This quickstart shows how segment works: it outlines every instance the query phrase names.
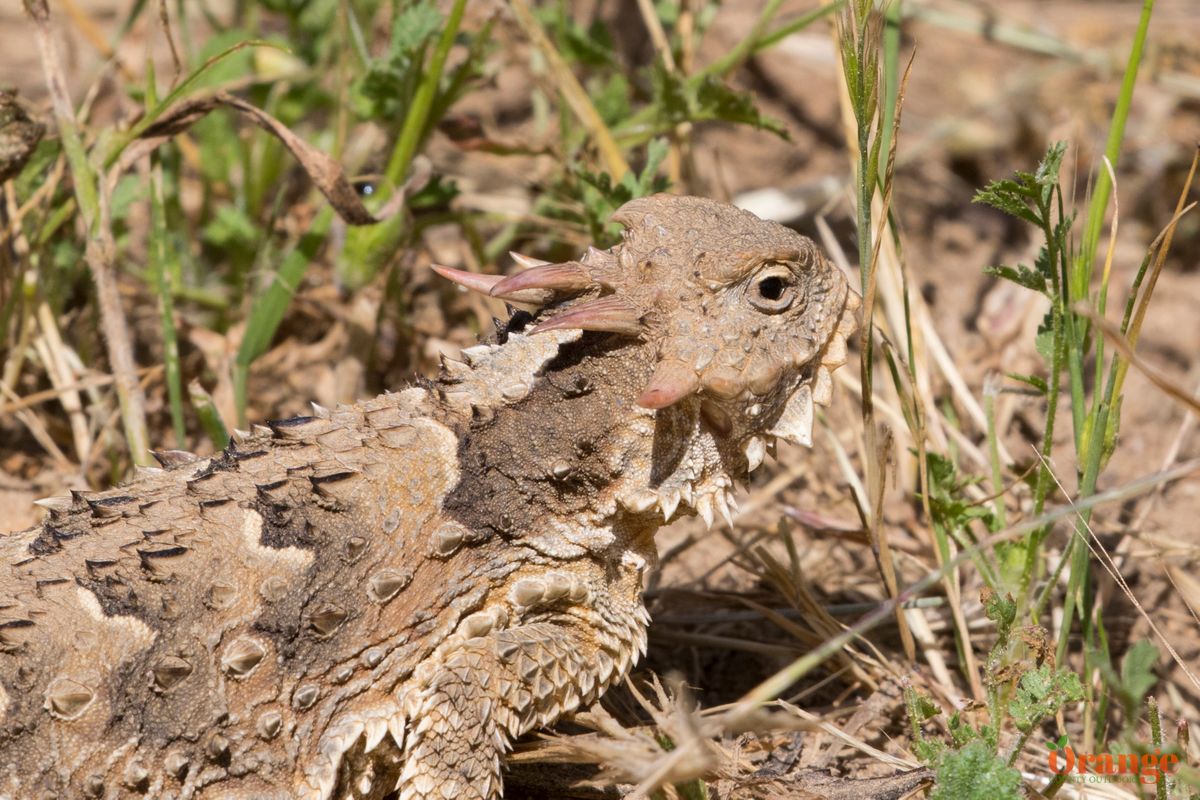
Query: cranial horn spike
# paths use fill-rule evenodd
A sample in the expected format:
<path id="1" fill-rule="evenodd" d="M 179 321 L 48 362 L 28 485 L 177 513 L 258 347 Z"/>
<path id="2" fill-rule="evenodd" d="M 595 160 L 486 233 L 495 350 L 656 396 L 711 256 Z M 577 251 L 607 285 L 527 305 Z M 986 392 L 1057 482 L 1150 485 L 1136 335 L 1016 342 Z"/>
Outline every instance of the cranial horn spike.
<path id="1" fill-rule="evenodd" d="M 638 311 L 625 301 L 618 297 L 608 296 L 579 304 L 560 314 L 535 326 L 528 333 L 533 334 L 555 330 L 574 329 L 636 335 L 642 333 L 644 328 Z"/>
<path id="2" fill-rule="evenodd" d="M 439 275 L 467 289 L 488 296 L 494 287 L 505 280 L 504 276 L 483 274 L 464 271 L 432 263 L 431 268 Z M 520 303 L 539 305 L 548 298 L 545 292 L 532 290 L 525 292 L 515 292 L 504 295 L 504 299 Z"/>
<path id="3" fill-rule="evenodd" d="M 433 271 L 445 278 L 467 289 L 484 294 L 488 294 L 493 286 L 505 279 L 503 275 L 488 275 L 460 270 L 437 264 L 430 264 Z"/>
<path id="4" fill-rule="evenodd" d="M 520 267 L 527 268 L 531 268 L 546 265 L 550 263 L 546 261 L 522 254 L 511 250 L 509 254 Z"/>
<path id="5" fill-rule="evenodd" d="M 558 264 L 543 264 L 505 278 L 492 286 L 490 294 L 495 297 L 505 298 L 519 292 L 533 290 L 544 290 L 569 292 L 587 289 L 594 284 L 586 270 L 577 261 Z"/>
<path id="6" fill-rule="evenodd" d="M 604 266 L 616 266 L 617 260 L 610 250 L 602 250 L 593 246 L 588 246 L 586 253 L 581 259 L 583 263 L 591 265 Z"/>
<path id="7" fill-rule="evenodd" d="M 690 367 L 676 360 L 665 360 L 658 364 L 653 375 L 637 400 L 638 405 L 652 409 L 659 409 L 667 407 L 696 392 L 700 385 L 699 378 Z"/>

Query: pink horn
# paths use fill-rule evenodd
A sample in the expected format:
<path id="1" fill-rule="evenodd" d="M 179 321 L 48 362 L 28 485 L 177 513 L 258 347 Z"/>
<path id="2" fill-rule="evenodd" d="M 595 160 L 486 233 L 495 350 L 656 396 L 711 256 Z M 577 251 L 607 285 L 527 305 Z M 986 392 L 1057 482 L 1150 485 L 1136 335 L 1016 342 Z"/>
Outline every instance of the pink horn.
<path id="1" fill-rule="evenodd" d="M 570 292 L 585 290 L 595 284 L 583 266 L 575 262 L 567 262 L 559 264 L 548 264 L 532 267 L 524 271 L 503 279 L 492 287 L 490 292 L 492 296 L 507 297 L 513 293 L 533 289 Z"/>
<path id="2" fill-rule="evenodd" d="M 431 268 L 439 275 L 469 290 L 485 295 L 490 295 L 494 287 L 501 283 L 505 280 L 504 276 L 475 273 L 456 269 L 436 264 L 431 264 Z M 529 290 L 524 292 L 516 292 L 506 293 L 502 299 L 521 303 L 539 305 L 547 299 L 547 295 L 544 291 Z"/>
<path id="3" fill-rule="evenodd" d="M 609 296 L 584 302 L 550 319 L 540 323 L 530 330 L 530 334 L 540 333 L 554 330 L 575 329 L 636 335 L 641 333 L 644 329 L 639 312 L 625 301 L 615 296 Z"/>
<path id="4" fill-rule="evenodd" d="M 515 251 L 509 251 L 509 254 L 521 268 L 530 268 L 545 265 L 551 263 L 547 261 L 529 256 Z"/>
<path id="5" fill-rule="evenodd" d="M 700 384 L 699 378 L 692 368 L 674 359 L 660 362 L 656 367 L 655 372 L 637 400 L 638 405 L 646 408 L 657 409 L 665 408 L 698 391 Z"/>

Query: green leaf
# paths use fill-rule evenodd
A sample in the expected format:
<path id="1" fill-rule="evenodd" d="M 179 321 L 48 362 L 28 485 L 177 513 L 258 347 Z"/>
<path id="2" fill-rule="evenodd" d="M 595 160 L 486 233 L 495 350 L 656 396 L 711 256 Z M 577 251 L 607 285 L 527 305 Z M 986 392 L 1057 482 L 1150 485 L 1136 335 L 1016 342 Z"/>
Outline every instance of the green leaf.
<path id="1" fill-rule="evenodd" d="M 1068 671 L 1056 672 L 1045 664 L 1035 670 L 1026 673 L 1021 677 L 1014 697 L 1009 703 L 1009 712 L 1017 728 L 1023 732 L 1029 732 L 1046 718 L 1055 715 L 1064 705 L 1083 699 L 1083 689 L 1077 674 Z"/>
<path id="2" fill-rule="evenodd" d="M 977 190 L 972 202 L 986 204 L 1017 218 L 1022 219 L 1041 228 L 1041 220 L 1037 214 L 1030 206 L 1032 198 L 1027 185 L 1010 179 L 990 182 L 984 189 Z"/>
<path id="3" fill-rule="evenodd" d="M 616 72 L 621 69 L 621 57 L 617 54 L 611 33 L 600 20 L 594 19 L 587 27 L 564 15 L 557 15 L 551 23 L 557 34 L 555 42 L 561 54 L 567 61 L 588 67 Z"/>
<path id="4" fill-rule="evenodd" d="M 1141 707 L 1146 696 L 1158 680 L 1153 670 L 1160 656 L 1158 648 L 1150 641 L 1142 640 L 1135 643 L 1127 652 L 1121 663 L 1119 677 L 1109 676 L 1109 682 L 1127 710 L 1132 710 Z"/>
<path id="5" fill-rule="evenodd" d="M 961 750 L 943 753 L 935 767 L 936 786 L 930 796 L 930 800 L 1018 800 L 1022 798 L 1020 773 L 1015 769 L 1006 765 L 991 749 L 985 741 L 977 739 L 966 744 Z"/>
<path id="6" fill-rule="evenodd" d="M 1048 392 L 1048 386 L 1045 380 L 1038 376 L 1022 374 L 1018 373 L 1006 372 L 1005 376 L 1011 379 L 1028 385 L 1044 395 Z"/>
<path id="7" fill-rule="evenodd" d="M 987 618 L 995 622 L 1000 629 L 1005 630 L 1010 629 L 1016 619 L 1017 605 L 1011 594 L 1001 595 L 995 592 L 985 592 L 984 599 L 984 607 Z"/>
<path id="8" fill-rule="evenodd" d="M 980 732 L 964 720 L 959 712 L 955 712 L 951 717 L 949 721 L 948 727 L 953 747 L 957 749 L 961 749 L 970 742 L 981 738 Z"/>
<path id="9" fill-rule="evenodd" d="M 431 39 L 441 29 L 442 17 L 434 0 L 426 0 L 410 6 L 396 16 L 393 23 L 391 41 L 389 49 L 389 57 L 394 61 L 411 57 Z"/>
<path id="10" fill-rule="evenodd" d="M 981 520 L 990 528 L 995 524 L 993 506 L 973 502 L 966 497 L 965 488 L 982 482 L 980 476 L 959 476 L 955 462 L 941 454 L 927 452 L 930 490 L 929 494 L 930 508 L 935 524 L 952 531 L 964 528 L 973 520 Z"/>
<path id="11" fill-rule="evenodd" d="M 751 94 L 734 90 L 712 76 L 699 75 L 689 79 L 668 71 L 660 62 L 656 62 L 651 71 L 653 105 L 659 118 L 659 130 L 669 130 L 684 122 L 718 120 L 746 125 L 770 131 L 786 141 L 789 137 L 783 122 L 759 112 Z"/>
<path id="12" fill-rule="evenodd" d="M 759 129 L 766 130 L 785 140 L 791 140 L 782 121 L 764 114 L 757 109 L 751 95 L 745 92 L 738 92 L 713 78 L 705 78 L 695 90 L 693 113 L 693 119 L 700 120 L 712 119 L 749 125 Z"/>
<path id="13" fill-rule="evenodd" d="M 1052 143 L 1036 170 L 1032 180 L 1042 187 L 1052 187 L 1058 183 L 1058 176 L 1061 164 L 1067 145 L 1064 141 Z"/>
<path id="14" fill-rule="evenodd" d="M 235 249 L 250 251 L 254 250 L 259 234 L 259 228 L 240 208 L 225 204 L 217 207 L 214 219 L 202 229 L 202 238 L 204 242 L 222 250 Z"/>
<path id="15" fill-rule="evenodd" d="M 636 177 L 631 173 L 626 173 L 620 182 L 614 183 L 611 176 L 606 173 L 594 173 L 576 166 L 573 172 L 579 183 L 575 195 L 583 200 L 583 223 L 587 225 L 594 241 L 599 246 L 615 243 L 619 234 L 619 226 L 610 223 L 609 219 L 614 211 L 629 200 L 666 190 L 668 184 L 665 178 L 657 175 L 657 171 L 670 149 L 666 139 L 657 139 L 650 142 L 647 148 L 645 165 Z"/>
<path id="16" fill-rule="evenodd" d="M 984 274 L 1005 279 L 1023 287 L 1044 294 L 1048 294 L 1047 280 L 1045 275 L 1024 265 L 1013 267 L 1002 265 L 984 267 Z"/>
<path id="17" fill-rule="evenodd" d="M 357 114 L 366 119 L 399 119 L 407 112 L 423 67 L 425 48 L 442 27 L 442 17 L 433 1 L 426 0 L 409 7 L 396 16 L 392 28 L 392 34 L 387 55 L 383 58 L 373 59 L 365 72 L 353 82 L 350 98 L 351 106 Z"/>
<path id="18" fill-rule="evenodd" d="M 630 98 L 632 91 L 625 76 L 619 73 L 613 73 L 600 86 L 593 85 L 591 94 L 594 106 L 603 121 L 611 127 L 633 115 L 630 104 Z"/>

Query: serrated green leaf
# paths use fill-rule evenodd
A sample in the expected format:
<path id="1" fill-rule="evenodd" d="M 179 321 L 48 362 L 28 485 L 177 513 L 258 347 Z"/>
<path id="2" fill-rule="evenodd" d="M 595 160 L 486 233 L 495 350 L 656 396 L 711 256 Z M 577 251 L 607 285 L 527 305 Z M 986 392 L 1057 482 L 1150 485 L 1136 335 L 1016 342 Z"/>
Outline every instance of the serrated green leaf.
<path id="1" fill-rule="evenodd" d="M 1007 280 L 1023 287 L 1046 295 L 1048 291 L 1046 276 L 1024 265 L 1013 267 L 1005 265 L 984 267 L 984 274 Z"/>
<path id="2" fill-rule="evenodd" d="M 1005 629 L 1011 627 L 1016 617 L 1017 605 L 1013 597 L 1009 594 L 1001 595 L 995 592 L 989 592 L 985 597 L 984 602 L 985 614 L 987 618 L 997 623 L 998 627 Z"/>
<path id="3" fill-rule="evenodd" d="M 1041 220 L 1029 204 L 1032 199 L 1027 186 L 1009 178 L 989 183 L 984 189 L 978 190 L 973 198 L 973 202 L 985 204 L 1017 218 L 1022 219 L 1036 226 L 1041 226 Z"/>
<path id="4" fill-rule="evenodd" d="M 423 67 L 425 48 L 440 30 L 443 20 L 434 2 L 426 0 L 404 9 L 393 21 L 391 38 L 386 56 L 372 60 L 365 71 L 351 85 L 350 104 L 356 114 L 366 119 L 393 119 L 403 116 L 410 104 Z"/>
<path id="5" fill-rule="evenodd" d="M 960 749 L 970 742 L 980 738 L 980 733 L 972 726 L 964 720 L 959 712 L 955 712 L 951 717 L 949 721 L 948 726 L 952 744 L 956 749 Z"/>
<path id="6" fill-rule="evenodd" d="M 967 743 L 961 750 L 947 752 L 942 755 L 935 767 L 936 785 L 929 800 L 1018 800 L 1022 798 L 1020 773 L 1015 769 L 1006 765 L 992 750 L 985 741 L 977 739 Z"/>
<path id="7" fill-rule="evenodd" d="M 1019 681 L 1015 695 L 1008 705 L 1009 712 L 1015 726 L 1023 732 L 1028 732 L 1067 704 L 1082 699 L 1083 690 L 1078 676 L 1072 672 L 1064 671 L 1056 672 L 1047 665 L 1042 666 L 1024 674 Z"/>
<path id="8" fill-rule="evenodd" d="M 983 479 L 979 476 L 960 476 L 953 461 L 937 453 L 929 452 L 927 456 L 930 491 L 929 495 L 930 509 L 936 524 L 950 531 L 961 529 L 974 520 L 981 520 L 990 528 L 994 523 L 993 508 L 989 505 L 975 503 L 968 500 L 965 493 L 966 487 L 977 484 Z"/>
<path id="9" fill-rule="evenodd" d="M 1049 187 L 1057 184 L 1060 167 L 1067 146 L 1066 142 L 1060 141 L 1052 144 L 1038 166 L 1032 178 L 1034 182 L 1043 187 Z"/>
<path id="10" fill-rule="evenodd" d="M 764 114 L 757 109 L 751 95 L 745 92 L 738 92 L 713 78 L 705 78 L 697 87 L 694 98 L 695 106 L 691 117 L 696 120 L 716 119 L 730 122 L 750 125 L 756 128 L 769 131 L 785 140 L 791 140 L 782 121 Z"/>
<path id="11" fill-rule="evenodd" d="M 427 43 L 442 27 L 442 16 L 433 0 L 424 0 L 405 9 L 395 17 L 392 27 L 391 39 L 389 47 L 389 57 L 393 62 L 408 59 Z"/>

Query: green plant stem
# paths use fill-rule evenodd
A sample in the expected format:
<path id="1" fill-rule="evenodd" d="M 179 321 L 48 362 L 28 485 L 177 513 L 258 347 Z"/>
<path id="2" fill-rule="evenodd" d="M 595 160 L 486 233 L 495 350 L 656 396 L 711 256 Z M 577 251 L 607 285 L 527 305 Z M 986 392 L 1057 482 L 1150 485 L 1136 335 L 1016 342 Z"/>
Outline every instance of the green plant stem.
<path id="1" fill-rule="evenodd" d="M 770 32 L 760 36 L 752 46 L 750 55 L 754 55 L 776 44 L 791 35 L 807 27 L 813 23 L 841 9 L 846 0 L 835 0 L 806 13 L 789 22 L 782 24 Z M 715 74 L 727 75 L 733 70 L 724 63 L 729 57 L 728 55 L 702 70 L 698 74 L 710 75 Z"/>
<path id="2" fill-rule="evenodd" d="M 216 448 L 222 451 L 229 443 L 229 436 L 225 425 L 210 395 L 196 379 L 189 384 L 189 394 L 193 408 L 203 428 Z"/>
<path id="3" fill-rule="evenodd" d="M 174 257 L 168 243 L 170 235 L 166 219 L 163 191 L 162 165 L 157 156 L 153 156 L 151 205 L 150 256 L 153 284 L 159 300 L 164 356 L 164 371 L 176 448 L 185 448 L 186 430 L 184 417 L 182 377 L 176 328 L 174 318 L 174 270 L 169 263 Z"/>
<path id="4" fill-rule="evenodd" d="M 1031 728 L 1030 730 L 1022 731 L 1019 736 L 1006 760 L 1006 764 L 1011 767 L 1015 764 L 1017 760 L 1027 743 L 1035 728 Z"/>
<path id="5" fill-rule="evenodd" d="M 1064 553 L 1033 606 L 1031 612 L 1031 620 L 1035 625 L 1042 618 L 1051 596 L 1068 562 L 1070 550 L 1075 541 L 1073 536 Z"/>
<path id="6" fill-rule="evenodd" d="M 1047 401 L 1046 422 L 1040 451 L 1047 460 L 1039 466 L 1034 489 L 1034 516 L 1039 515 L 1044 508 L 1051 481 L 1048 461 L 1053 449 L 1056 418 L 1065 345 L 1063 329 L 1062 280 L 1057 270 L 1051 270 L 1052 288 L 1052 351 L 1050 375 L 1047 384 Z M 1028 603 L 1028 594 L 1038 567 L 1041 546 L 1049 532 L 1049 527 L 1033 531 L 1026 544 L 1026 563 L 1021 577 L 1020 596 L 1022 603 Z M 1041 203 L 1043 232 L 1048 250 L 1047 257 L 1053 265 L 1058 255 L 1056 240 L 1050 220 L 1050 208 L 1048 203 Z"/>
<path id="7" fill-rule="evenodd" d="M 899 51 L 901 39 L 901 25 L 903 0 L 890 0 L 884 7 L 883 50 L 884 105 L 880 129 L 880 143 L 883 154 L 890 151 L 899 90 Z"/>
<path id="8" fill-rule="evenodd" d="M 710 75 L 726 76 L 744 63 L 753 53 L 757 44 L 762 37 L 766 28 L 782 6 L 782 0 L 768 0 L 756 20 L 750 32 L 739 41 L 727 54 L 702 71 Z M 818 8 L 814 13 L 821 13 L 824 9 Z"/>
<path id="9" fill-rule="evenodd" d="M 1144 0 L 1142 9 L 1111 123 L 1105 150 L 1105 154 L 1115 173 L 1133 97 L 1134 89 L 1155 0 Z M 1095 255 L 1112 189 L 1112 182 L 1107 169 L 1098 169 L 1095 190 L 1089 203 L 1088 215 L 1075 272 L 1075 283 L 1072 287 L 1072 301 L 1086 298 L 1094 266 Z"/>
<path id="10" fill-rule="evenodd" d="M 1113 403 L 1119 403 L 1118 381 L 1109 380 L 1110 391 L 1103 394 L 1094 391 L 1089 410 L 1083 375 L 1090 339 L 1088 321 L 1073 311 L 1073 303 L 1087 301 L 1092 278 L 1097 248 L 1113 186 L 1109 169 L 1098 169 L 1096 188 L 1089 203 L 1088 215 L 1080 248 L 1070 266 L 1069 281 L 1064 281 L 1066 292 L 1062 299 L 1068 346 L 1076 459 L 1082 466 L 1077 493 L 1081 499 L 1094 494 L 1102 463 Z M 1089 535 L 1090 512 L 1081 512 L 1076 521 L 1071 554 L 1071 573 L 1064 605 L 1063 626 L 1059 632 L 1056 654 L 1060 663 L 1065 658 L 1072 622 L 1077 611 L 1082 626 L 1085 644 L 1091 643 L 1097 621 L 1090 611 L 1088 600 L 1091 585 Z M 1145 0 L 1135 34 L 1110 128 L 1105 155 L 1115 172 L 1155 0 Z M 1099 366 L 1103 364 L 1103 340 L 1096 342 L 1094 355 Z M 1103 282 L 1099 297 L 1093 307 L 1104 307 L 1108 282 Z M 1059 194 L 1059 217 L 1063 219 Z M 1118 360 L 1114 359 L 1112 369 L 1117 369 Z"/>
<path id="11" fill-rule="evenodd" d="M 431 58 L 423 73 L 407 114 L 398 140 L 386 167 L 385 176 L 393 192 L 404 181 L 413 158 L 426 133 L 429 114 L 439 87 L 447 57 L 460 28 L 467 0 L 455 0 Z"/>
<path id="12" fill-rule="evenodd" d="M 1146 700 L 1151 731 L 1152 743 L 1157 751 L 1161 751 L 1163 747 L 1163 741 L 1160 712 L 1156 698 L 1151 694 Z M 1167 790 L 1166 775 L 1159 771 L 1156 777 L 1156 800 L 1169 800 Z"/>
<path id="13" fill-rule="evenodd" d="M 1042 796 L 1046 798 L 1054 798 L 1061 787 L 1068 781 L 1068 773 L 1056 773 L 1048 785 L 1042 792 Z"/>
<path id="14" fill-rule="evenodd" d="M 998 444 L 998 434 L 996 426 L 995 401 L 995 391 L 989 391 L 985 386 L 984 399 L 984 407 L 987 424 L 987 431 L 988 449 L 992 483 L 992 491 L 995 496 L 994 511 L 999 528 L 1006 527 L 1006 511 L 1004 499 L 1004 488 Z"/>
<path id="15" fill-rule="evenodd" d="M 283 316 L 310 263 L 314 261 L 318 251 L 324 243 L 333 219 L 333 210 L 327 205 L 321 209 L 309 230 L 302 236 L 297 244 L 283 259 L 270 287 L 255 302 L 251 310 L 244 335 L 234 365 L 234 388 L 239 427 L 246 427 L 247 385 L 251 363 L 268 349 Z"/>

